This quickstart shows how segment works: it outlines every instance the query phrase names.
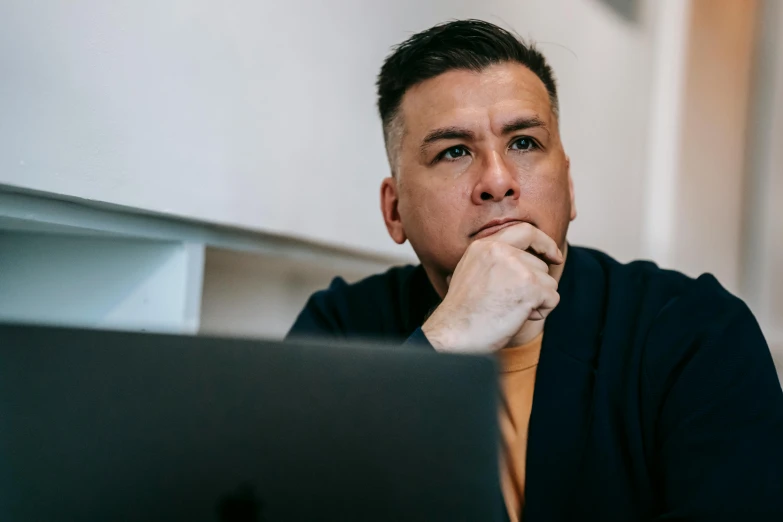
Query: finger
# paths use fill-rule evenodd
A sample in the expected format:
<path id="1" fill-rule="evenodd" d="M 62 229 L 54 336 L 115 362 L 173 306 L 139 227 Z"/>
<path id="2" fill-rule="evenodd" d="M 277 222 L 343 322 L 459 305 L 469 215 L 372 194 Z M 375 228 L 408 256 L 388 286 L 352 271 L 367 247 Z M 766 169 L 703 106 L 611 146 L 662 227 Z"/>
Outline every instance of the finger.
<path id="1" fill-rule="evenodd" d="M 555 290 L 549 289 L 543 289 L 541 296 L 542 300 L 539 306 L 533 310 L 528 318 L 528 320 L 536 321 L 545 319 L 555 308 L 559 304 L 560 296 Z"/>
<path id="2" fill-rule="evenodd" d="M 548 290 L 552 290 L 557 291 L 558 285 L 558 281 L 548 274 L 548 272 L 546 273 L 537 272 L 537 284 Z"/>
<path id="3" fill-rule="evenodd" d="M 539 229 L 528 223 L 518 223 L 520 224 L 510 226 L 487 238 L 493 241 L 500 241 L 506 243 L 524 251 L 529 249 L 538 254 L 544 257 L 546 261 L 552 264 L 560 264 L 564 261 L 564 257 L 557 245 L 555 241 Z"/>
<path id="4" fill-rule="evenodd" d="M 519 261 L 532 271 L 542 272 L 543 273 L 548 274 L 549 266 L 546 262 L 537 256 L 527 251 L 523 251 L 511 248 L 513 249 L 509 249 Z"/>

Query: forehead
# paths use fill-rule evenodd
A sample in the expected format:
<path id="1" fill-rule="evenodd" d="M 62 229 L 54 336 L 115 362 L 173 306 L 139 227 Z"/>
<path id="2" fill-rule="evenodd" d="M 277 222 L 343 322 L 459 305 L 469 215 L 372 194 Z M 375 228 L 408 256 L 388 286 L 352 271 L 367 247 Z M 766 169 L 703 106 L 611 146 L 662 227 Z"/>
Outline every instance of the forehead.
<path id="1" fill-rule="evenodd" d="M 469 70 L 452 70 L 418 84 L 408 90 L 402 98 L 401 109 L 407 134 L 426 132 L 436 127 L 452 125 L 457 123 L 465 125 L 487 123 L 513 115 L 536 116 L 549 124 L 553 118 L 548 92 L 542 81 L 529 68 L 517 63 L 503 63 L 490 66 L 478 72 Z"/>

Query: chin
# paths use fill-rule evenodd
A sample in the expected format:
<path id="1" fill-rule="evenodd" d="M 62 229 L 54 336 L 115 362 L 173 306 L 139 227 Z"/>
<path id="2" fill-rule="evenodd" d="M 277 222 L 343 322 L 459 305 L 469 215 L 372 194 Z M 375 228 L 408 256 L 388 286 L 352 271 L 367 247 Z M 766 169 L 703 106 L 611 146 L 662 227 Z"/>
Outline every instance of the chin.
<path id="1" fill-rule="evenodd" d="M 414 250 L 420 262 L 431 276 L 437 275 L 444 278 L 453 273 L 462 256 L 467 248 L 467 244 L 464 248 L 458 249 L 449 249 L 450 254 L 445 254 L 446 249 L 435 252 L 433 249 L 417 249 L 414 245 Z"/>

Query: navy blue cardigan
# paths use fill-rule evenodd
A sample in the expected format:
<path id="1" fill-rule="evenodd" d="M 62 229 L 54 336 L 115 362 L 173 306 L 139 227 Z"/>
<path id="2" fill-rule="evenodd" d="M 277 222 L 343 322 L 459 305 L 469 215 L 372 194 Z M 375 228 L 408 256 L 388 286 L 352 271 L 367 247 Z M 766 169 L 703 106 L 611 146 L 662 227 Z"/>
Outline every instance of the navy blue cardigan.
<path id="1" fill-rule="evenodd" d="M 631 521 L 654 520 L 685 521 L 783 521 L 783 394 L 768 348 L 755 319 L 743 302 L 723 289 L 710 274 L 693 279 L 647 262 L 622 264 L 597 251 L 571 246 L 559 288 L 561 300 L 546 322 L 529 428 L 524 519 L 528 522 L 571 520 Z M 391 340 L 430 347 L 420 327 L 429 311 L 438 305 L 438 298 L 421 267 L 406 266 L 349 285 L 337 277 L 328 289 L 313 294 L 288 335 Z"/>

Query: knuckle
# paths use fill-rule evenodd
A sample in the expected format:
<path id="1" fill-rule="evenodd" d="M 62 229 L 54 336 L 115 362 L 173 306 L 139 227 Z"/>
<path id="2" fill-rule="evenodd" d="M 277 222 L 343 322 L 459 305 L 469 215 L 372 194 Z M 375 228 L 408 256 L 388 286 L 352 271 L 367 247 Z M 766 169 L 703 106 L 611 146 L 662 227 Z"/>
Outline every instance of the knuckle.
<path id="1" fill-rule="evenodd" d="M 530 232 L 534 230 L 534 228 L 532 224 L 528 222 L 523 222 L 520 224 L 520 228 L 525 231 L 528 232 Z"/>
<path id="2" fill-rule="evenodd" d="M 469 244 L 466 250 L 466 254 L 467 253 L 482 249 L 484 245 L 484 240 L 480 239 Z"/>
<path id="3" fill-rule="evenodd" d="M 548 271 L 549 267 L 546 263 L 537 257 L 531 254 L 528 254 L 532 267 L 542 273 L 548 275 Z"/>
<path id="4" fill-rule="evenodd" d="M 521 283 L 528 284 L 535 282 L 537 278 L 533 272 L 523 265 L 519 265 L 516 271 L 517 278 Z"/>
<path id="5" fill-rule="evenodd" d="M 490 252 L 491 247 L 491 243 L 486 241 L 482 239 L 474 242 L 469 245 L 464 255 L 472 254 L 473 255 L 484 255 Z"/>
<path id="6" fill-rule="evenodd" d="M 535 228 L 531 223 L 524 222 L 520 225 L 521 233 L 526 239 L 531 240 L 534 236 L 535 232 Z"/>
<path id="7" fill-rule="evenodd" d="M 506 246 L 502 243 L 496 241 L 488 242 L 487 249 L 489 254 L 496 256 L 506 255 Z"/>
<path id="8" fill-rule="evenodd" d="M 541 280 L 542 284 L 548 288 L 550 288 L 554 290 L 557 288 L 558 284 L 556 280 L 547 272 L 546 272 L 542 275 Z"/>

